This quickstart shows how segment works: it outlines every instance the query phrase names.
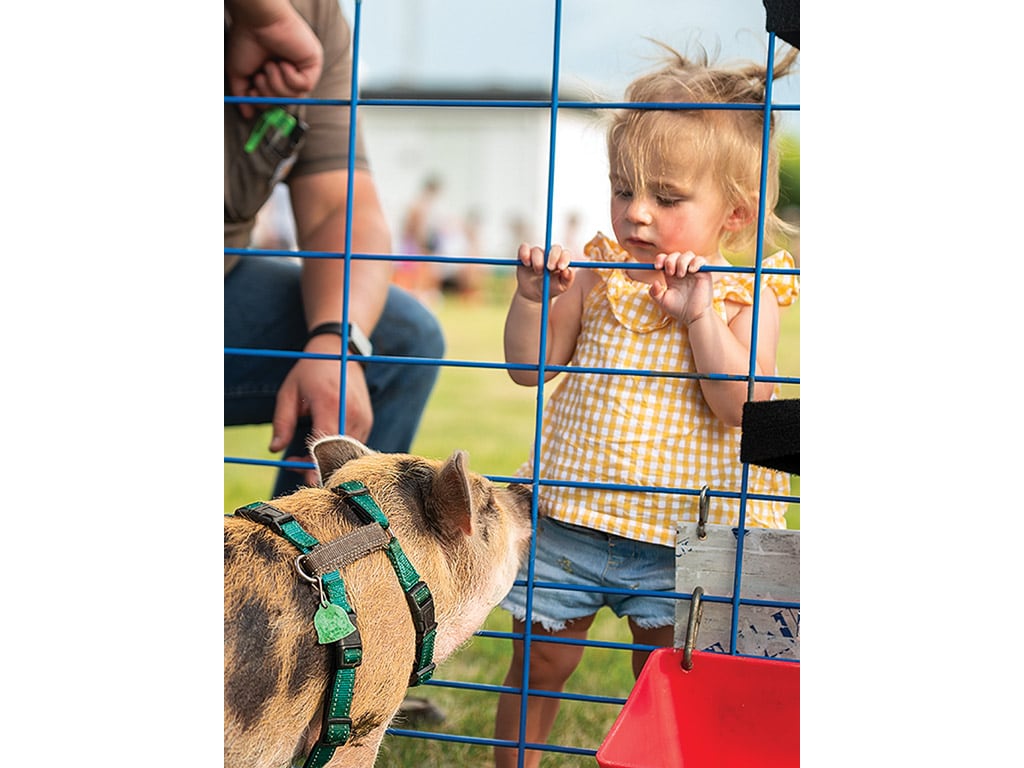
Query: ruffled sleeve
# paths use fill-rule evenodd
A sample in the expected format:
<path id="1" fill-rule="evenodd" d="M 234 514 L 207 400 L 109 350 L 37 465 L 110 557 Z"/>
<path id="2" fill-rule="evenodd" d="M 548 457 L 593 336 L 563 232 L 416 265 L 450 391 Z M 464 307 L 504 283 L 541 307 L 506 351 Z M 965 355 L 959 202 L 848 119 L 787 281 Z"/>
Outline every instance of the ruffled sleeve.
<path id="1" fill-rule="evenodd" d="M 754 275 L 750 273 L 730 273 L 730 280 L 722 281 L 722 293 L 717 298 L 749 305 L 753 304 Z M 799 282 L 797 274 L 762 274 L 762 284 L 771 287 L 777 298 L 779 306 L 790 306 L 799 294 Z M 788 252 L 781 250 L 764 259 L 763 269 L 795 269 L 795 261 Z"/>

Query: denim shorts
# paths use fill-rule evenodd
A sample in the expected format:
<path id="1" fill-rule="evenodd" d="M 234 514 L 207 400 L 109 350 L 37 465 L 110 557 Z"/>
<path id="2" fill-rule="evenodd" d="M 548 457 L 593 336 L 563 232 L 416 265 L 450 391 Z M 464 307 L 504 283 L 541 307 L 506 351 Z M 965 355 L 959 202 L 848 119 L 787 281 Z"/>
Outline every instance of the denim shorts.
<path id="1" fill-rule="evenodd" d="M 595 530 L 568 524 L 542 516 L 538 521 L 534 581 L 602 588 L 675 592 L 675 553 L 672 547 L 640 542 Z M 667 597 L 546 588 L 534 586 L 531 623 L 540 623 L 547 631 L 560 631 L 572 620 L 593 615 L 603 606 L 608 606 L 618 617 L 629 616 L 641 628 L 655 628 L 673 625 L 675 616 L 675 599 Z M 521 622 L 526 616 L 526 586 L 515 586 L 500 604 Z M 528 574 L 528 562 L 524 564 L 516 579 L 526 582 Z"/>

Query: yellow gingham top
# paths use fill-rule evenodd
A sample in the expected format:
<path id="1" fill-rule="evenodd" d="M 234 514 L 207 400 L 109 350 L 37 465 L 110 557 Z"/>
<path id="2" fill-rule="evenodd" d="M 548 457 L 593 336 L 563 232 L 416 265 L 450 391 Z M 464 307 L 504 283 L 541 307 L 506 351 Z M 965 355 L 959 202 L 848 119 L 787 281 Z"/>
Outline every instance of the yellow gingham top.
<path id="1" fill-rule="evenodd" d="M 699 490 L 706 483 L 711 491 L 740 491 L 742 475 L 740 458 L 741 429 L 724 426 L 705 403 L 696 379 L 593 373 L 564 372 L 544 411 L 539 475 L 542 480 L 565 480 Z M 622 268 L 596 270 L 601 280 L 585 299 L 581 327 L 571 365 L 592 368 L 617 368 L 695 372 L 690 346 L 679 341 L 686 331 L 648 296 L 649 284 L 631 279 Z M 538 500 L 540 513 L 567 522 L 654 544 L 674 546 L 677 520 L 697 521 L 697 495 L 541 485 Z M 715 273 L 713 308 L 725 319 L 725 299 L 752 305 L 753 273 Z M 789 474 L 750 464 L 748 493 L 790 495 Z M 747 527 L 785 528 L 786 503 L 747 500 L 746 521 Z M 599 233 L 583 249 L 589 261 L 625 262 L 633 260 L 618 244 Z M 737 525 L 739 517 L 739 500 L 711 496 L 708 523 Z M 781 306 L 789 306 L 798 294 L 798 281 L 795 275 L 762 275 L 762 282 L 772 287 Z M 781 250 L 764 260 L 764 268 L 793 269 L 793 256 Z M 532 476 L 532 456 L 516 473 L 523 478 Z"/>

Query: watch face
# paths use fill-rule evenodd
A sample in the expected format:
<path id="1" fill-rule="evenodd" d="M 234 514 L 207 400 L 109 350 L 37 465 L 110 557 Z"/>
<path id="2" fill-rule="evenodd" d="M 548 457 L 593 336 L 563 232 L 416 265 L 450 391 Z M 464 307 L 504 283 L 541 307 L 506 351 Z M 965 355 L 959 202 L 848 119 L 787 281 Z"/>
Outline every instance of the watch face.
<path id="1" fill-rule="evenodd" d="M 348 327 L 350 344 L 350 352 L 361 355 L 368 356 L 372 355 L 372 344 L 359 327 L 354 323 L 350 322 Z"/>

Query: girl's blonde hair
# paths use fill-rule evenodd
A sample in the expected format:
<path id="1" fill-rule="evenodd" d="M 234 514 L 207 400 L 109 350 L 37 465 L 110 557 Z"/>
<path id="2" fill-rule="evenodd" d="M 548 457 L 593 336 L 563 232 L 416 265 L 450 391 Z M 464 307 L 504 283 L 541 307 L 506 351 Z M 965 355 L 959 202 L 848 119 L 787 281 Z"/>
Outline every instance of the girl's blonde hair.
<path id="1" fill-rule="evenodd" d="M 660 109 L 623 109 L 614 113 L 606 135 L 612 174 L 632 168 L 634 189 L 641 190 L 651 178 L 652 162 L 660 159 L 678 157 L 681 149 L 691 150 L 685 155 L 693 179 L 708 173 L 719 184 L 729 208 L 746 207 L 752 215 L 752 223 L 740 230 L 723 233 L 722 247 L 739 253 L 750 249 L 756 238 L 764 116 L 763 110 L 702 108 Z M 637 103 L 764 103 L 767 76 L 766 67 L 752 62 L 730 67 L 713 66 L 703 49 L 691 60 L 659 41 L 652 41 L 667 51 L 664 66 L 633 81 L 626 90 L 626 100 Z M 768 151 L 764 229 L 766 242 L 779 243 L 796 229 L 774 214 L 779 194 L 779 145 L 773 112 Z M 776 62 L 772 77 L 779 78 L 791 73 L 798 51 L 792 48 Z"/>

